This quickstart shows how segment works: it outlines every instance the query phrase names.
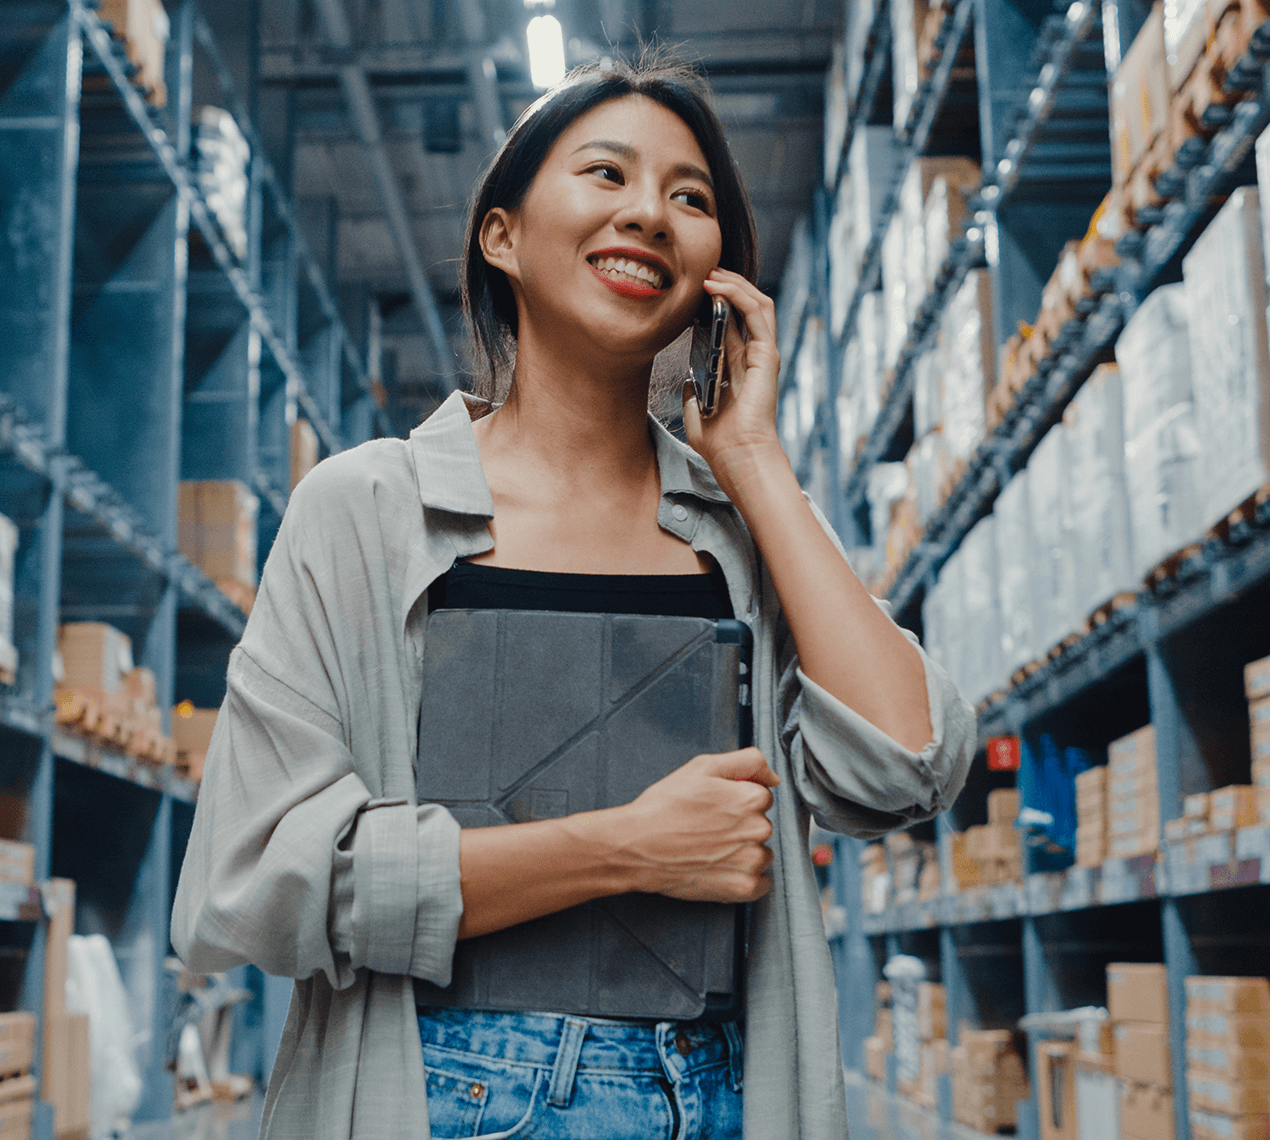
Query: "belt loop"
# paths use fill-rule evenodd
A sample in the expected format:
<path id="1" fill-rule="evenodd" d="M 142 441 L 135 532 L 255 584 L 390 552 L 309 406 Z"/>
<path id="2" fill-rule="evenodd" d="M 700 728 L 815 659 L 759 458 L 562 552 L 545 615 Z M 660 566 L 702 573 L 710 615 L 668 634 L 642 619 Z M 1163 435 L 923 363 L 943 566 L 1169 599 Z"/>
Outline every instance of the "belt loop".
<path id="1" fill-rule="evenodd" d="M 551 1105 L 562 1108 L 567 1106 L 571 1096 L 577 1067 L 583 1042 L 587 1029 L 587 1022 L 566 1016 L 559 1047 L 551 1075 L 548 1101 Z"/>
<path id="2" fill-rule="evenodd" d="M 733 1092 L 739 1093 L 743 1091 L 744 1052 L 742 1038 L 737 1023 L 733 1021 L 723 1022 L 722 1028 L 728 1044 L 730 1075 Z"/>

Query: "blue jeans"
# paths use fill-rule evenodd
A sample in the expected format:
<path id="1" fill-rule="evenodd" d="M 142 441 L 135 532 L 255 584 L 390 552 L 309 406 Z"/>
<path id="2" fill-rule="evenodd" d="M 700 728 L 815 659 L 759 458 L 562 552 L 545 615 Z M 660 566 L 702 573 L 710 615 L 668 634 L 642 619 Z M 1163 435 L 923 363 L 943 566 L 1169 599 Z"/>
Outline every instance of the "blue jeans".
<path id="1" fill-rule="evenodd" d="M 656 1024 L 613 1021 L 568 1015 L 437 1009 L 420 1011 L 419 1022 L 427 1080 L 428 1111 L 434 1140 L 524 1138 L 555 1140 L 740 1140 L 742 1133 L 742 1037 L 736 1023 L 666 1022 Z"/>

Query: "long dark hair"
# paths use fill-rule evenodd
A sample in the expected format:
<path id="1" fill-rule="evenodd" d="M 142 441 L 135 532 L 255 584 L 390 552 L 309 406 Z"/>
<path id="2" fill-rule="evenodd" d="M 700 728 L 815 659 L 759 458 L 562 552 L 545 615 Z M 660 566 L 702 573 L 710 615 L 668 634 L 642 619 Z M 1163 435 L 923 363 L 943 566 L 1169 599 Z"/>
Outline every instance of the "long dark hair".
<path id="1" fill-rule="evenodd" d="M 633 63 L 619 60 L 581 65 L 522 114 L 491 163 L 472 202 L 467 224 L 462 279 L 462 300 L 477 358 L 473 387 L 477 394 L 494 400 L 500 373 L 505 373 L 512 358 L 517 330 L 517 313 L 513 293 L 503 272 L 487 264 L 480 246 L 480 230 L 486 215 L 494 208 L 514 209 L 521 204 L 546 156 L 560 135 L 578 118 L 600 104 L 630 95 L 641 95 L 673 111 L 692 131 L 710 167 L 722 240 L 721 266 L 756 282 L 758 269 L 757 237 L 751 207 L 725 139 L 722 125 L 713 109 L 705 80 L 692 67 L 651 51 Z"/>

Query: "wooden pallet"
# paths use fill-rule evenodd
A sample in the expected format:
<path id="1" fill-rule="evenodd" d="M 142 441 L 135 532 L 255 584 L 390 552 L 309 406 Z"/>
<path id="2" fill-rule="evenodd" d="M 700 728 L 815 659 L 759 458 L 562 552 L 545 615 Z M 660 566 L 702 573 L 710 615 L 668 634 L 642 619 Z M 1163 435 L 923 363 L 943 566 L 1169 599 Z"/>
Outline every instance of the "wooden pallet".
<path id="1" fill-rule="evenodd" d="M 1270 500 L 1270 483 L 1267 483 L 1240 503 L 1208 531 L 1208 537 L 1218 539 L 1224 542 L 1231 538 L 1232 532 L 1237 533 L 1240 528 L 1253 525 L 1259 512 Z"/>
<path id="2" fill-rule="evenodd" d="M 1095 609 L 1084 622 L 1083 633 L 1087 635 L 1104 625 L 1120 610 L 1133 606 L 1136 602 L 1137 594 L 1129 592 L 1121 592 L 1116 595 Z"/>
<path id="3" fill-rule="evenodd" d="M 1182 565 L 1201 552 L 1203 546 L 1199 543 L 1191 543 L 1164 559 L 1147 574 L 1145 581 L 1148 588 L 1155 588 L 1175 578 Z"/>

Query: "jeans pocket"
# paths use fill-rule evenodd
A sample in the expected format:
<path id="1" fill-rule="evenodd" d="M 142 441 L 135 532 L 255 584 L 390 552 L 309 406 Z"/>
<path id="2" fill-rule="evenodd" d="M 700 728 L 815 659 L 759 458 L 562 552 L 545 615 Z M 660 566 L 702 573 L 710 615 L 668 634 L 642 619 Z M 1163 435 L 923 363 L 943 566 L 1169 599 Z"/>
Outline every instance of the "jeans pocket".
<path id="1" fill-rule="evenodd" d="M 442 1051 L 424 1046 L 429 1124 L 433 1140 L 507 1140 L 527 1134 L 540 1111 L 546 1096 L 544 1071 L 533 1066 L 491 1061 L 476 1055 Z"/>

